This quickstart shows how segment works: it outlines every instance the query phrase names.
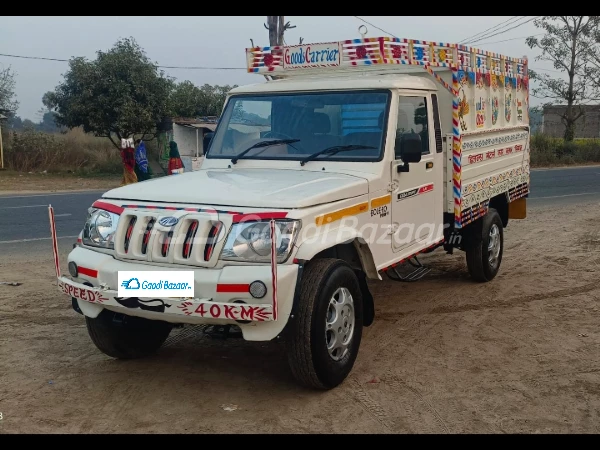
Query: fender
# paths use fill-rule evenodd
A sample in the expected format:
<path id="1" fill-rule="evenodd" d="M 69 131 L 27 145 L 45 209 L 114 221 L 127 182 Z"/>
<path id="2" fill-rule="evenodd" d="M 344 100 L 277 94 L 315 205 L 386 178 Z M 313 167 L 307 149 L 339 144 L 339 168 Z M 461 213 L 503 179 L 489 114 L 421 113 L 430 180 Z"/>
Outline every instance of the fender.
<path id="1" fill-rule="evenodd" d="M 300 260 L 310 260 L 323 251 L 339 245 L 348 244 L 353 244 L 359 256 L 363 270 L 368 278 L 382 280 L 381 276 L 377 270 L 374 261 L 369 245 L 358 230 L 350 228 L 345 228 L 342 232 L 338 227 L 324 235 L 312 237 L 301 243 L 298 248 L 295 257 Z"/>

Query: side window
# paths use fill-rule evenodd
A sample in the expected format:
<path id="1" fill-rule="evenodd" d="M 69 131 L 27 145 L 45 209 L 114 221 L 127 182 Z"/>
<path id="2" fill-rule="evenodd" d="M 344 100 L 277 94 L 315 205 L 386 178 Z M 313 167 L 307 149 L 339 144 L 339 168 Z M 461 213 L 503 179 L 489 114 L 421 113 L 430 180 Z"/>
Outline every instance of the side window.
<path id="1" fill-rule="evenodd" d="M 422 148 L 422 155 L 430 154 L 428 128 L 428 118 L 427 101 L 426 97 L 400 97 L 399 101 L 397 125 L 396 136 L 396 140 L 402 139 L 402 136 L 406 134 L 417 134 L 420 136 Z M 395 158 L 400 160 L 400 155 L 396 154 Z"/>

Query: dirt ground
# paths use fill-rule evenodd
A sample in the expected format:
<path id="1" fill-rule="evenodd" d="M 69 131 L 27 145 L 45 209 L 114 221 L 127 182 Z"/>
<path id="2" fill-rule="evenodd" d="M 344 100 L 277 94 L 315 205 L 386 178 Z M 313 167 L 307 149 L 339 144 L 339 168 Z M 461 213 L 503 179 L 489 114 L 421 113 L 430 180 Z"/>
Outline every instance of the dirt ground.
<path id="1" fill-rule="evenodd" d="M 102 355 L 89 340 L 83 318 L 71 309 L 70 301 L 55 291 L 50 246 L 46 252 L 0 259 L 0 279 L 24 280 L 24 285 L 0 287 L 0 433 L 533 433 L 600 433 L 600 334 L 598 330 L 600 290 L 598 271 L 600 259 L 600 210 L 596 202 L 581 206 L 530 208 L 527 220 L 511 222 L 506 230 L 506 246 L 500 274 L 489 284 L 476 284 L 468 278 L 463 254 L 446 255 L 440 250 L 421 259 L 434 268 L 421 282 L 404 284 L 385 281 L 372 284 L 376 302 L 376 321 L 365 332 L 355 368 L 344 384 L 329 392 L 316 392 L 298 387 L 289 374 L 280 342 L 248 343 L 237 339 L 222 341 L 211 339 L 198 327 L 175 330 L 156 356 L 126 363 Z M 62 261 L 70 248 L 64 243 Z"/>
<path id="2" fill-rule="evenodd" d="M 10 194 L 17 193 L 26 194 L 75 191 L 92 190 L 107 190 L 120 186 L 122 176 L 81 177 L 69 174 L 62 175 L 54 174 L 32 173 L 21 173 L 12 171 L 0 171 L 0 194 Z"/>

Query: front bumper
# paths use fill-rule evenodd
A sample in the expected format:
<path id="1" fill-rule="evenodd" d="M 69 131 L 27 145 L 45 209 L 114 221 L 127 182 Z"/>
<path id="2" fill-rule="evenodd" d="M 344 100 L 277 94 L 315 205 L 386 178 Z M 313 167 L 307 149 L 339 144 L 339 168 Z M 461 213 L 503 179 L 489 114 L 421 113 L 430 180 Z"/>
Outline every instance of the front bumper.
<path id="1" fill-rule="evenodd" d="M 246 340 L 270 340 L 277 336 L 283 329 L 291 313 L 298 274 L 297 264 L 277 265 L 277 317 L 274 321 L 271 270 L 270 265 L 237 265 L 214 269 L 187 267 L 166 267 L 116 260 L 112 256 L 77 246 L 69 255 L 68 261 L 76 264 L 80 269 L 77 278 L 61 276 L 58 281 L 60 291 L 76 300 L 83 314 L 93 319 L 104 309 L 154 320 L 161 320 L 173 323 L 204 324 L 235 324 L 240 327 Z M 145 271 L 150 270 L 192 270 L 194 274 L 194 286 L 195 298 L 122 298 L 117 295 L 118 271 Z M 262 281 L 267 287 L 267 294 L 261 299 L 254 299 L 243 287 L 257 280 Z"/>

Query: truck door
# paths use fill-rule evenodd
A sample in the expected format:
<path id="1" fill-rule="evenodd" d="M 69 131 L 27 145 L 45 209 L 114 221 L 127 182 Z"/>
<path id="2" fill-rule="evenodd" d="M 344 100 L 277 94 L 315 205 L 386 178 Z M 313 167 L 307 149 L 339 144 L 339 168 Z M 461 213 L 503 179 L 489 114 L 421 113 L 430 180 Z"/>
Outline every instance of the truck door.
<path id="1" fill-rule="evenodd" d="M 407 95 L 401 94 L 399 98 L 396 128 L 396 142 L 406 133 L 415 133 L 421 136 L 422 153 L 421 161 L 417 163 L 409 163 L 407 172 L 399 154 L 394 153 L 394 160 L 391 165 L 392 193 L 391 213 L 392 227 L 391 231 L 393 251 L 411 254 L 438 242 L 443 236 L 443 160 L 441 132 L 436 95 Z"/>

